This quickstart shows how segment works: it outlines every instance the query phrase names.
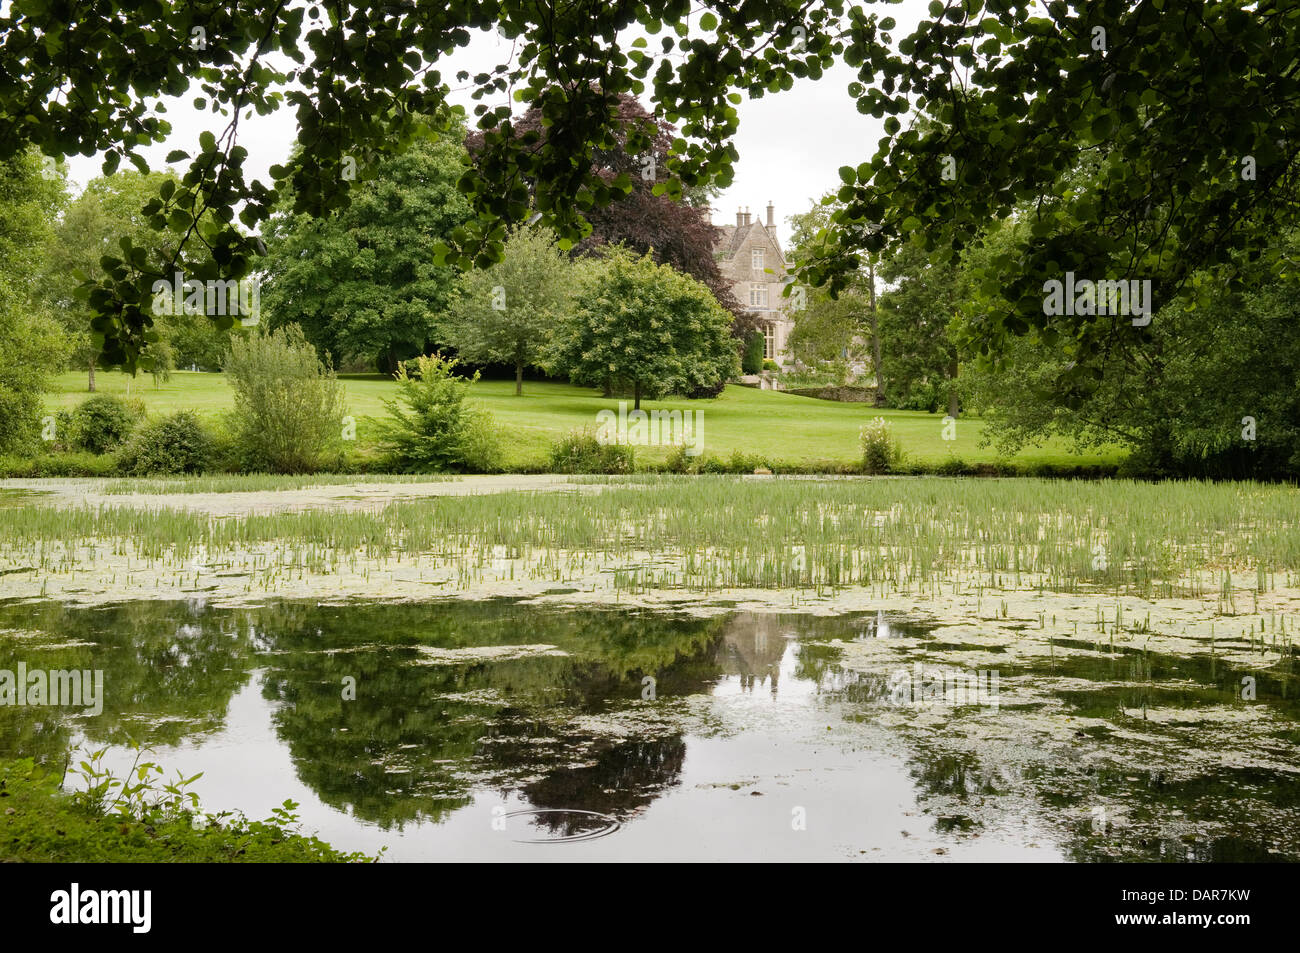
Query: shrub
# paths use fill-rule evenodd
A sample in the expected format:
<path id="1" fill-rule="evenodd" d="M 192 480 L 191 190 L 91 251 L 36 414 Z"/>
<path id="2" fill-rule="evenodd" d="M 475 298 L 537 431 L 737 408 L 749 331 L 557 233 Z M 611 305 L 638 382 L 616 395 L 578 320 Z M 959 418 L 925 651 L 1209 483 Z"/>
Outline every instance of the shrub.
<path id="1" fill-rule="evenodd" d="M 21 456 L 0 456 L 0 478 L 95 477 L 108 477 L 122 475 L 118 457 L 112 454 L 98 455 L 86 452 L 63 452 Z"/>
<path id="2" fill-rule="evenodd" d="M 875 417 L 860 429 L 860 440 L 863 456 L 863 470 L 869 474 L 888 473 L 902 462 L 904 455 L 899 442 L 895 437 L 889 423 L 882 417 Z"/>
<path id="3" fill-rule="evenodd" d="M 700 474 L 724 474 L 732 472 L 728 463 L 713 453 L 707 453 L 700 459 L 697 469 Z"/>
<path id="4" fill-rule="evenodd" d="M 211 468 L 213 445 L 212 438 L 193 411 L 181 411 L 155 421 L 143 427 L 123 449 L 120 455 L 119 467 L 123 472 L 138 475 L 199 473 Z"/>
<path id="5" fill-rule="evenodd" d="M 104 394 L 94 396 L 82 402 L 67 418 L 67 443 L 72 448 L 86 451 L 96 454 L 103 454 L 116 449 L 127 441 L 144 416 L 142 405 L 137 400 L 129 403 L 113 395 Z"/>
<path id="6" fill-rule="evenodd" d="M 344 409 L 342 388 L 327 360 L 323 363 L 298 326 L 293 324 L 268 333 L 260 329 L 246 337 L 233 337 L 223 367 L 234 389 L 234 410 L 230 417 L 232 434 L 238 443 L 247 468 L 282 473 L 303 473 L 318 470 L 325 455 L 341 447 Z"/>
<path id="7" fill-rule="evenodd" d="M 757 374 L 763 369 L 765 344 L 765 339 L 763 333 L 753 333 L 745 341 L 742 359 L 742 373 L 749 375 Z"/>
<path id="8" fill-rule="evenodd" d="M 778 372 L 780 371 L 780 367 L 774 360 L 768 359 L 764 359 L 761 366 L 763 371 Z"/>
<path id="9" fill-rule="evenodd" d="M 664 472 L 683 474 L 697 472 L 699 458 L 686 455 L 686 447 L 678 445 L 674 447 L 669 453 L 663 466 Z"/>
<path id="10" fill-rule="evenodd" d="M 476 371 L 472 378 L 456 377 L 453 372 L 459 361 L 435 355 L 416 358 L 417 374 L 413 377 L 402 364 L 397 375 L 399 401 L 385 400 L 391 420 L 382 425 L 381 446 L 390 456 L 393 466 L 404 472 L 444 472 L 451 471 L 488 472 L 500 468 L 500 447 L 492 428 L 492 416 L 466 401 L 470 387 L 480 377 Z"/>
<path id="11" fill-rule="evenodd" d="M 627 445 L 601 442 L 594 432 L 588 429 L 574 431 L 557 441 L 550 448 L 549 461 L 551 472 L 571 474 L 625 474 L 633 471 L 635 459 L 634 449 Z"/>
<path id="12" fill-rule="evenodd" d="M 950 455 L 950 456 L 932 467 L 932 472 L 937 475 L 954 476 L 960 476 L 965 475 L 971 472 L 971 468 L 964 461 L 957 457 Z"/>

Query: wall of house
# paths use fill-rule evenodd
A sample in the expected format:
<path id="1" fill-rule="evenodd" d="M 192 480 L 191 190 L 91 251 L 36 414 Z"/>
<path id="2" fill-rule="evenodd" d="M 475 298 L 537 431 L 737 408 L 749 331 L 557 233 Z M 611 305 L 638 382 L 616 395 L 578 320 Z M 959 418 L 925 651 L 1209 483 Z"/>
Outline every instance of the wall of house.
<path id="1" fill-rule="evenodd" d="M 769 205 L 768 215 L 771 226 L 763 223 L 750 213 L 737 212 L 737 224 L 723 226 L 723 234 L 718 246 L 720 272 L 730 281 L 733 293 L 744 308 L 757 313 L 769 323 L 772 329 L 773 359 L 783 366 L 788 359 L 787 340 L 793 328 L 793 322 L 788 312 L 790 301 L 781 296 L 787 277 L 785 260 L 776 238 L 773 209 Z M 756 304 L 752 294 L 757 288 L 765 293 L 765 302 L 761 296 Z M 762 262 L 759 266 L 753 258 L 755 249 L 762 250 Z"/>

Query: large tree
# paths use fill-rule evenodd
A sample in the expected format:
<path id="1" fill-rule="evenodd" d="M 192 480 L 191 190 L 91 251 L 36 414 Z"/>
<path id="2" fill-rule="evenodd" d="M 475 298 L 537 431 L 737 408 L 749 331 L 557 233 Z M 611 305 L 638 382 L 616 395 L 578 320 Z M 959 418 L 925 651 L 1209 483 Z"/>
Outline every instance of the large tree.
<path id="1" fill-rule="evenodd" d="M 462 127 L 454 122 L 442 129 L 431 124 L 403 150 L 378 162 L 374 177 L 361 184 L 348 206 L 322 215 L 289 212 L 273 220 L 268 229 L 265 285 L 261 304 L 272 328 L 297 324 L 317 347 L 341 362 L 363 357 L 374 360 L 380 369 L 393 373 L 401 361 L 428 351 L 435 342 L 437 317 L 451 304 L 458 272 L 454 268 L 434 263 L 434 246 L 470 218 L 469 204 L 455 186 L 466 166 Z"/>
<path id="2" fill-rule="evenodd" d="M 1272 240 L 1270 254 L 1197 273 L 1193 278 L 1201 292 L 1193 306 L 1175 299 L 1151 316 L 1151 342 L 1138 365 L 1118 349 L 1097 365 L 1099 374 L 1087 398 L 1057 399 L 1058 380 L 1069 372 L 1072 358 L 1050 330 L 1033 330 L 1008 342 L 999 361 L 963 368 L 962 390 L 985 417 L 989 434 L 1006 453 L 1060 435 L 1081 447 L 1118 446 L 1133 452 L 1128 465 L 1135 474 L 1150 476 L 1188 475 L 1228 477 L 1294 478 L 1300 474 L 1300 343 L 1292 330 L 1300 317 L 1300 303 L 1291 278 L 1275 274 L 1268 263 L 1274 255 L 1300 261 L 1300 230 L 1292 228 Z M 991 230 L 966 256 L 973 268 L 1017 245 L 1025 224 L 1014 224 Z M 983 319 L 985 300 L 972 298 L 963 303 L 956 326 Z M 1248 278 L 1250 290 L 1240 295 L 1230 291 L 1225 274 L 1231 270 Z"/>
<path id="3" fill-rule="evenodd" d="M 651 115 L 633 96 L 624 93 L 610 105 L 618 116 L 612 142 L 593 154 L 593 172 L 615 192 L 609 204 L 595 206 L 585 212 L 584 237 L 571 247 L 574 255 L 590 255 L 607 246 L 623 245 L 640 254 L 651 254 L 657 262 L 666 263 L 706 284 L 722 306 L 738 318 L 738 328 L 748 328 L 754 321 L 735 298 L 729 282 L 721 273 L 713 253 L 722 230 L 710 222 L 708 204 L 713 190 L 702 187 L 686 190 L 674 198 L 667 193 L 670 161 L 676 129 Z M 535 105 L 509 124 L 512 136 L 522 141 L 539 143 L 546 139 L 550 127 L 541 108 Z M 471 156 L 486 162 L 486 132 L 475 132 L 467 138 Z M 641 153 L 629 152 L 629 143 L 638 131 L 646 131 L 650 140 Z"/>
<path id="4" fill-rule="evenodd" d="M 1145 352 L 1154 346 L 1152 327 L 1090 309 L 1054 314 L 1044 304 L 1045 284 L 1073 275 L 1090 280 L 1149 280 L 1158 305 L 1193 294 L 1189 280 L 1200 267 L 1226 266 L 1221 279 L 1240 287 L 1240 264 L 1267 250 L 1262 231 L 1293 220 L 1296 210 L 1294 182 L 1300 163 L 1300 75 L 1295 66 L 1300 37 L 1300 7 L 1290 0 L 1265 0 L 1248 6 L 1235 0 L 1055 0 L 1047 2 L 932 2 L 930 19 L 892 51 L 853 44 L 846 53 L 860 74 L 850 91 L 862 112 L 885 118 L 886 136 L 871 160 L 843 166 L 831 249 L 806 269 L 806 280 L 844 282 L 857 271 L 860 254 L 906 240 L 945 254 L 954 264 L 991 222 L 1018 218 L 1025 226 L 1005 253 L 985 260 L 977 284 L 1000 304 L 965 324 L 969 344 L 995 362 L 1015 338 L 1035 331 L 1047 334 L 1066 357 L 1062 373 L 1044 395 L 1048 400 L 1087 400 L 1118 351 Z M 1269 262 L 1280 274 L 1286 267 L 1276 255 Z"/>

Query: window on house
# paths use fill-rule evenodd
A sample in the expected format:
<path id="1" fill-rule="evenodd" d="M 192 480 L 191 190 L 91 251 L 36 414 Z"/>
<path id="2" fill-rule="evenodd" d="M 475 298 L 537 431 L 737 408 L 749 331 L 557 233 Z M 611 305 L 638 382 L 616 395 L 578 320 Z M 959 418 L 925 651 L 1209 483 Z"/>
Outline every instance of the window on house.
<path id="1" fill-rule="evenodd" d="M 769 322 L 764 324 L 764 360 L 775 360 L 776 354 L 776 344 L 775 325 Z"/>
<path id="2" fill-rule="evenodd" d="M 763 270 L 765 266 L 764 261 L 764 249 L 760 248 L 751 249 L 751 264 L 753 270 Z"/>
<path id="3" fill-rule="evenodd" d="M 752 308 L 766 309 L 767 305 L 767 286 L 763 283 L 752 283 L 750 287 L 749 299 L 749 303 Z"/>

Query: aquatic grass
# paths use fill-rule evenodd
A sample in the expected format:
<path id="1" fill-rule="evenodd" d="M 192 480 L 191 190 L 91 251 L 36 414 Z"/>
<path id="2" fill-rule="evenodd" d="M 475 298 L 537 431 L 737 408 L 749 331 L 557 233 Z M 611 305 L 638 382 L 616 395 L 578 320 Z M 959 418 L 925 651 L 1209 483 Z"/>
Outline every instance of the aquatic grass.
<path id="1" fill-rule="evenodd" d="M 1290 486 L 1243 483 L 1074 482 L 1025 479 L 822 480 L 662 475 L 570 491 L 518 491 L 395 502 L 369 512 L 316 510 L 220 517 L 185 511 L 107 505 L 59 509 L 40 505 L 0 510 L 0 567 L 31 567 L 47 573 L 83 568 L 101 551 L 210 576 L 224 566 L 256 571 L 273 580 L 280 573 L 325 573 L 404 562 L 451 570 L 462 588 L 487 577 L 565 580 L 603 570 L 620 592 L 671 588 L 703 593 L 732 588 L 790 589 L 823 592 L 849 587 L 934 594 L 950 586 L 997 589 L 1030 586 L 1058 592 L 1096 591 L 1167 599 L 1175 594 L 1217 595 L 1223 612 L 1236 611 L 1232 573 L 1250 573 L 1252 589 L 1289 585 L 1300 570 L 1300 491 Z"/>

